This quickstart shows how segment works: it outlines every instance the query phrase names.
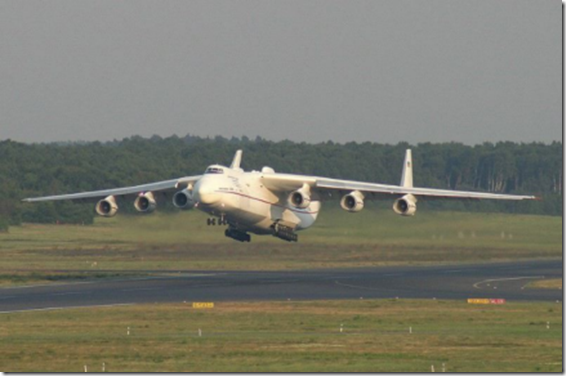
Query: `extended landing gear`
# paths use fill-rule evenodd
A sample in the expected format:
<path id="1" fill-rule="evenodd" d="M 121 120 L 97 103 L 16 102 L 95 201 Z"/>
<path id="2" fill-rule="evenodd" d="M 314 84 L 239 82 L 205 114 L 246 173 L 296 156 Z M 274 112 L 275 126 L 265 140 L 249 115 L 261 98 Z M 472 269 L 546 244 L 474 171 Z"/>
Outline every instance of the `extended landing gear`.
<path id="1" fill-rule="evenodd" d="M 245 232 L 237 230 L 233 228 L 229 228 L 225 230 L 225 237 L 229 237 L 241 242 L 250 242 L 251 238 L 251 236 Z"/>
<path id="2" fill-rule="evenodd" d="M 298 235 L 295 233 L 293 228 L 283 225 L 279 223 L 276 223 L 272 226 L 273 230 L 273 236 L 277 237 L 284 240 L 291 242 L 297 242 L 298 240 Z"/>
<path id="3" fill-rule="evenodd" d="M 218 219 L 213 217 L 211 218 L 207 218 L 207 225 L 210 226 L 212 225 L 213 226 L 218 224 L 219 226 L 222 225 L 227 225 L 228 223 L 227 219 L 223 216 L 219 218 Z"/>

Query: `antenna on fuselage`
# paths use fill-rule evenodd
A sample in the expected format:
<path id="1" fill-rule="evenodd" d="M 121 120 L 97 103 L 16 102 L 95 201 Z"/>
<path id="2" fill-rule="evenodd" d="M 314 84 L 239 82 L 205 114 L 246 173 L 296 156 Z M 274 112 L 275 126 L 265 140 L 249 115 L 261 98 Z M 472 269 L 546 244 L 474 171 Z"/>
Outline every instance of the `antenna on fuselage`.
<path id="1" fill-rule="evenodd" d="M 231 169 L 236 169 L 240 168 L 240 165 L 242 157 L 242 150 L 237 150 L 230 166 Z"/>

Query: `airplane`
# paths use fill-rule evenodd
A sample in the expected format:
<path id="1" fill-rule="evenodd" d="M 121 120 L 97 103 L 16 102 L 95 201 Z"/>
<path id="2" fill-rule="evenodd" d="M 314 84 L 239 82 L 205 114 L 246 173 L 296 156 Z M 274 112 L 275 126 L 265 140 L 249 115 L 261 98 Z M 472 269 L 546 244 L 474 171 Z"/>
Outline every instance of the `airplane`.
<path id="1" fill-rule="evenodd" d="M 340 197 L 340 205 L 345 211 L 354 213 L 363 210 L 365 199 L 394 198 L 393 211 L 401 216 L 412 216 L 416 214 L 418 198 L 481 199 L 512 200 L 534 200 L 536 196 L 502 194 L 413 187 L 413 169 L 411 149 L 406 149 L 400 184 L 396 185 L 381 184 L 283 173 L 276 173 L 271 167 L 264 167 L 259 171 L 246 172 L 241 168 L 242 150 L 237 150 L 229 167 L 215 164 L 207 167 L 203 174 L 127 187 L 69 194 L 23 199 L 24 203 L 61 200 L 96 201 L 95 212 L 102 217 L 113 217 L 118 211 L 117 201 L 126 197 L 134 198 L 134 207 L 140 213 L 151 213 L 156 209 L 158 201 L 172 197 L 173 206 L 184 211 L 195 208 L 210 215 L 207 225 L 226 225 L 225 236 L 241 242 L 250 242 L 250 234 L 269 235 L 291 242 L 298 240 L 297 232 L 311 227 L 315 222 L 321 208 L 321 201 L 333 197 Z"/>

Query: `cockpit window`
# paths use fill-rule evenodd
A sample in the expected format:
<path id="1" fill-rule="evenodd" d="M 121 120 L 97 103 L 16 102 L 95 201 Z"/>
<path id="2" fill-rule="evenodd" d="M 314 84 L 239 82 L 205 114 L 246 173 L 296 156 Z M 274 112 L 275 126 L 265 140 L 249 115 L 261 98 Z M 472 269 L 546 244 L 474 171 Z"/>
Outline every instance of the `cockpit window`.
<path id="1" fill-rule="evenodd" d="M 205 174 L 223 174 L 224 172 L 225 171 L 221 168 L 213 167 L 209 167 L 205 172 Z"/>

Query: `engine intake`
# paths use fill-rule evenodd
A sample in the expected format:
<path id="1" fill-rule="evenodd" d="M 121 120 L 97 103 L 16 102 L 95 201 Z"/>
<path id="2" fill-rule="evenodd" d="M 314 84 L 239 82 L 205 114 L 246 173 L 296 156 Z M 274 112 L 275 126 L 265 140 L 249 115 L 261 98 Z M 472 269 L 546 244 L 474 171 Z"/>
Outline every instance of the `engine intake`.
<path id="1" fill-rule="evenodd" d="M 412 194 L 408 194 L 396 200 L 393 205 L 393 209 L 395 213 L 405 216 L 412 216 L 416 213 L 417 208 L 416 204 L 417 200 Z"/>
<path id="2" fill-rule="evenodd" d="M 178 192 L 174 194 L 173 199 L 173 203 L 176 208 L 186 210 L 192 209 L 194 207 L 194 203 L 191 191 L 187 190 L 189 189 L 185 189 L 183 190 Z"/>
<path id="3" fill-rule="evenodd" d="M 143 194 L 141 194 L 135 199 L 134 206 L 137 211 L 143 213 L 149 213 L 153 212 L 156 208 L 156 202 L 152 192 L 147 192 Z"/>
<path id="4" fill-rule="evenodd" d="M 289 204 L 297 208 L 304 209 L 308 207 L 311 202 L 310 191 L 310 187 L 306 184 L 301 188 L 291 193 L 288 199 Z"/>
<path id="5" fill-rule="evenodd" d="M 354 191 L 350 193 L 345 195 L 344 195 L 340 201 L 340 204 L 343 209 L 349 212 L 357 212 L 361 211 L 364 207 L 364 197 L 362 193 L 358 191 Z"/>
<path id="6" fill-rule="evenodd" d="M 95 206 L 95 210 L 98 215 L 105 217 L 110 217 L 115 216 L 118 210 L 118 207 L 114 196 L 109 196 L 104 199 L 100 200 Z"/>

